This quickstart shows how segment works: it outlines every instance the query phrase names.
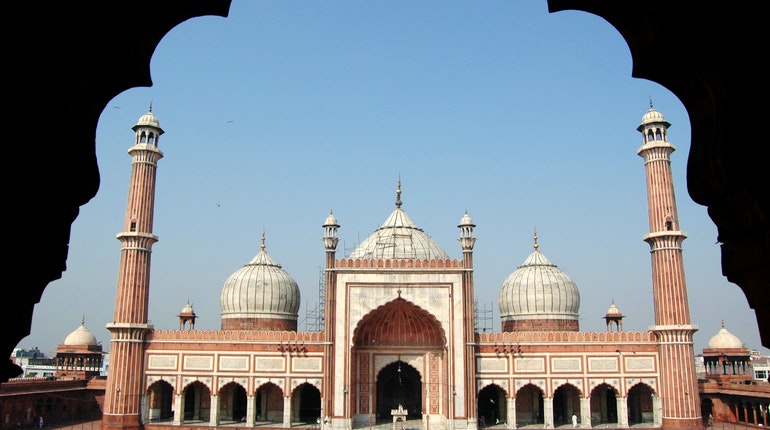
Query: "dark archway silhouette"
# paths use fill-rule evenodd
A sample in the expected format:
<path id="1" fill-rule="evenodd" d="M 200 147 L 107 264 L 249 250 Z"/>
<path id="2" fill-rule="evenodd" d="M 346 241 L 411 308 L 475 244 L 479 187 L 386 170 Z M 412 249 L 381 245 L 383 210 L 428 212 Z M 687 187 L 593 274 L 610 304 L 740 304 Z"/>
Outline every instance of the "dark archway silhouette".
<path id="1" fill-rule="evenodd" d="M 219 421 L 242 421 L 246 418 L 247 404 L 247 399 L 246 390 L 239 384 L 235 382 L 230 382 L 221 388 L 219 394 Z"/>
<path id="2" fill-rule="evenodd" d="M 283 411 L 284 405 L 283 392 L 275 383 L 268 382 L 258 388 L 255 400 L 255 421 L 283 422 Z"/>
<path id="3" fill-rule="evenodd" d="M 617 393 L 613 387 L 605 383 L 595 387 L 591 392 L 590 404 L 591 414 L 591 422 L 593 426 L 609 423 L 618 423 L 617 406 Z"/>
<path id="4" fill-rule="evenodd" d="M 653 399 L 654 393 L 648 385 L 640 383 L 635 385 L 629 390 L 627 398 L 628 420 L 629 425 L 648 423 L 654 423 Z"/>
<path id="5" fill-rule="evenodd" d="M 208 421 L 210 418 L 210 404 L 211 394 L 209 388 L 199 381 L 195 381 L 187 386 L 183 391 L 183 421 Z"/>
<path id="6" fill-rule="evenodd" d="M 543 391 L 538 387 L 532 384 L 527 384 L 518 390 L 515 397 L 516 401 L 516 427 L 534 424 L 544 424 L 544 398 Z"/>
<path id="7" fill-rule="evenodd" d="M 493 384 L 485 387 L 478 393 L 477 412 L 478 422 L 479 428 L 507 422 L 506 399 L 505 391 L 499 385 Z"/>
<path id="8" fill-rule="evenodd" d="M 402 405 L 408 412 L 407 419 L 421 418 L 423 408 L 422 403 L 423 392 L 421 375 L 413 366 L 399 360 L 384 367 L 377 375 L 377 405 L 376 414 L 379 420 L 392 420 L 391 411 Z"/>
<path id="9" fill-rule="evenodd" d="M 295 388 L 292 397 L 292 407 L 297 409 L 296 418 L 300 421 L 307 423 L 316 423 L 321 416 L 321 404 L 320 391 L 314 385 L 307 383 L 303 383 Z"/>
<path id="10" fill-rule="evenodd" d="M 556 426 L 564 425 L 570 422 L 573 414 L 580 418 L 580 390 L 571 384 L 564 384 L 555 390 L 553 400 L 553 410 L 552 423 Z"/>
<path id="11" fill-rule="evenodd" d="M 161 421 L 173 419 L 173 388 L 170 383 L 164 380 L 158 380 L 148 387 L 149 403 L 149 417 L 150 421 Z"/>

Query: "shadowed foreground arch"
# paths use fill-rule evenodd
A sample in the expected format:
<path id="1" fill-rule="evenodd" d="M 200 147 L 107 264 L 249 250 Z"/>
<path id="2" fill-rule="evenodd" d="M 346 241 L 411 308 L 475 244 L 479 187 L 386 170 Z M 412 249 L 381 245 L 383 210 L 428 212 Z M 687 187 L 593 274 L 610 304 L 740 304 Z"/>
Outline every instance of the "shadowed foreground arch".
<path id="1" fill-rule="evenodd" d="M 8 278 L 0 302 L 0 322 L 6 329 L 0 353 L 9 358 L 14 347 L 30 332 L 33 310 L 49 283 L 61 277 L 66 268 L 71 227 L 81 208 L 96 195 L 100 182 L 94 141 L 98 119 L 111 99 L 132 87 L 151 86 L 150 59 L 160 40 L 173 28 L 191 18 L 207 15 L 227 17 L 231 0 L 201 0 L 183 2 L 114 1 L 101 3 L 96 10 L 90 2 L 70 3 L 9 2 L 5 7 L 7 16 L 13 16 L 16 27 L 6 26 L 6 59 L 15 66 L 7 70 L 7 98 L 14 101 L 15 129 L 35 131 L 26 135 L 24 145 L 8 145 L 7 158 L 18 162 L 19 169 L 7 171 L 6 202 L 12 202 L 7 240 L 15 249 L 7 258 Z M 690 198 L 708 208 L 708 214 L 717 227 L 722 256 L 722 273 L 741 288 L 756 316 L 770 314 L 770 297 L 767 293 L 770 276 L 770 197 L 766 191 L 767 179 L 763 164 L 769 149 L 758 136 L 764 136 L 764 112 L 760 109 L 746 109 L 765 93 L 763 57 L 744 53 L 765 51 L 764 19 L 751 3 L 709 4 L 694 0 L 629 0 L 620 2 L 587 0 L 547 0 L 549 11 L 580 10 L 600 16 L 616 28 L 628 44 L 633 58 L 632 76 L 656 82 L 677 96 L 687 110 L 692 128 L 687 181 Z M 21 369 L 6 358 L 0 370 L 0 383 L 19 374 Z M 763 346 L 770 347 L 770 318 L 757 318 Z M 708 20 L 691 19 L 696 14 L 719 16 L 719 26 Z M 16 28 L 23 28 L 37 38 L 17 38 Z M 714 46 L 725 46 L 715 59 Z"/>

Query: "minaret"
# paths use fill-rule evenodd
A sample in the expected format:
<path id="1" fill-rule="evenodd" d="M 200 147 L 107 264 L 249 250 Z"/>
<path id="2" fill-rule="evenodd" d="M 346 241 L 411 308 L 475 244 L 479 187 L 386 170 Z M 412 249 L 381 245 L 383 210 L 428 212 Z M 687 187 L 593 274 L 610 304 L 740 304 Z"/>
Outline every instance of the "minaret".
<path id="1" fill-rule="evenodd" d="M 670 157 L 675 148 L 667 139 L 667 129 L 670 125 L 659 111 L 654 109 L 650 100 L 650 107 L 637 129 L 643 136 L 643 143 L 637 154 L 644 158 L 647 187 L 649 224 L 650 233 L 643 238 L 650 245 L 655 326 L 651 327 L 659 342 L 661 380 L 657 392 L 662 410 L 661 428 L 703 429 L 694 360 L 693 334 L 697 331 L 697 327 L 691 324 L 686 285 L 682 251 L 682 244 L 687 235 L 680 230 L 676 205 Z"/>
<path id="2" fill-rule="evenodd" d="M 334 349 L 331 341 L 334 339 L 335 333 L 336 309 L 336 275 L 334 271 L 337 245 L 339 241 L 338 233 L 339 225 L 331 210 L 323 225 L 324 235 L 322 239 L 326 253 L 324 321 L 324 330 L 327 341 L 324 347 L 324 370 L 323 374 L 321 416 L 323 423 L 321 427 L 325 427 L 329 424 L 328 420 L 333 410 L 334 377 L 335 373 L 334 364 Z"/>
<path id="3" fill-rule="evenodd" d="M 153 328 L 148 322 L 148 309 L 151 251 L 152 245 L 159 239 L 152 233 L 153 221 L 157 163 L 164 155 L 158 148 L 159 137 L 164 133 L 150 107 L 148 112 L 140 117 L 136 125 L 132 128 L 135 132 L 135 143 L 128 151 L 132 161 L 128 197 L 123 231 L 116 236 L 121 244 L 121 251 L 113 322 L 106 325 L 111 334 L 110 365 L 107 381 L 102 428 L 138 429 L 143 427 L 140 414 L 142 398 L 145 336 Z"/>
<path id="4" fill-rule="evenodd" d="M 473 250 L 476 240 L 474 233 L 475 225 L 466 210 L 458 226 L 460 233 L 459 239 L 463 255 L 463 277 L 462 281 L 463 301 L 463 317 L 464 323 L 462 340 L 465 350 L 465 361 L 464 377 L 466 381 L 464 397 L 466 403 L 465 408 L 469 421 L 476 422 L 477 406 L 477 388 L 475 383 L 476 377 L 475 332 L 474 292 L 473 275 Z M 456 401 L 457 397 L 451 394 L 450 401 Z M 451 420 L 455 420 L 455 416 L 450 416 Z M 451 411 L 457 410 L 453 405 Z"/>

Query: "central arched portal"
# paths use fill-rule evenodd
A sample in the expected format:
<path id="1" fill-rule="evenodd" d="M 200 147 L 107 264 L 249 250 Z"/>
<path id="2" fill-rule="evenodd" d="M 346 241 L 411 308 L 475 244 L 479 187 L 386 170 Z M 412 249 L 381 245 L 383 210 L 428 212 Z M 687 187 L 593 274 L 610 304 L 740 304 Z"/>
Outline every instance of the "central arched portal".
<path id="1" fill-rule="evenodd" d="M 400 297 L 400 290 L 399 297 L 372 310 L 361 319 L 354 330 L 351 354 L 349 415 L 354 425 L 394 422 L 393 411 L 402 408 L 407 416 L 398 416 L 394 419 L 428 419 L 431 414 L 444 421 L 448 420 L 447 409 L 448 388 L 450 384 L 446 377 L 449 367 L 444 359 L 447 346 L 447 340 L 440 323 L 431 313 Z"/>
<path id="2" fill-rule="evenodd" d="M 398 410 L 400 405 L 408 414 L 407 419 L 421 418 L 423 409 L 422 404 L 422 379 L 418 370 L 404 362 L 399 360 L 384 367 L 379 373 L 376 380 L 377 396 L 376 415 L 379 421 L 383 420 L 392 421 L 392 410 Z"/>

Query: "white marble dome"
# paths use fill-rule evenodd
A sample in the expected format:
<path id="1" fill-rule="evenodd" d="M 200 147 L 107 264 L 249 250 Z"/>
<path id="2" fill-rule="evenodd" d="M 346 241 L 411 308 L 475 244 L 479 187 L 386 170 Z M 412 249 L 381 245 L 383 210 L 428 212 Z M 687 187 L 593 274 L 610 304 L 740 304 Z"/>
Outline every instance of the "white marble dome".
<path id="1" fill-rule="evenodd" d="M 708 348 L 718 349 L 729 348 L 743 348 L 743 342 L 737 337 L 728 331 L 725 327 L 724 321 L 720 330 L 709 340 L 708 344 Z"/>
<path id="2" fill-rule="evenodd" d="M 402 206 L 400 183 L 397 192 L 396 208 L 389 216 L 384 223 L 351 252 L 348 258 L 357 259 L 448 259 L 449 257 L 445 250 L 420 228 L 416 226 L 401 207 Z"/>
<path id="3" fill-rule="evenodd" d="M 230 318 L 271 318 L 297 320 L 300 303 L 300 290 L 296 281 L 278 264 L 274 262 L 266 252 L 263 235 L 261 250 L 254 258 L 227 278 L 221 291 L 221 314 L 223 320 Z"/>
<path id="4" fill-rule="evenodd" d="M 552 263 L 539 251 L 536 241 L 535 249 L 519 267 L 506 278 L 501 287 L 498 298 L 501 318 L 505 320 L 546 320 L 550 319 L 563 320 L 579 320 L 580 297 L 578 287 L 569 275 Z"/>
<path id="5" fill-rule="evenodd" d="M 85 327 L 83 318 L 80 326 L 72 332 L 66 337 L 64 341 L 64 345 L 72 346 L 81 345 L 90 346 L 99 344 L 95 336 Z"/>

